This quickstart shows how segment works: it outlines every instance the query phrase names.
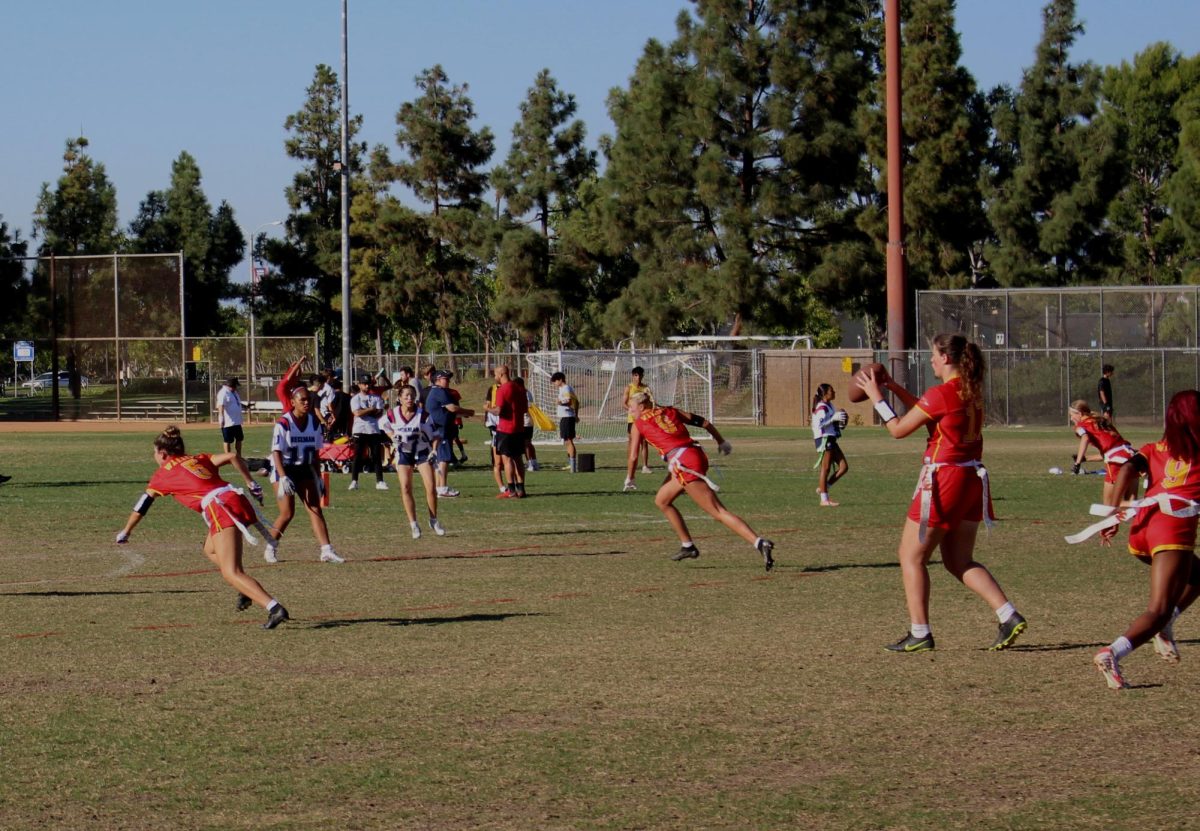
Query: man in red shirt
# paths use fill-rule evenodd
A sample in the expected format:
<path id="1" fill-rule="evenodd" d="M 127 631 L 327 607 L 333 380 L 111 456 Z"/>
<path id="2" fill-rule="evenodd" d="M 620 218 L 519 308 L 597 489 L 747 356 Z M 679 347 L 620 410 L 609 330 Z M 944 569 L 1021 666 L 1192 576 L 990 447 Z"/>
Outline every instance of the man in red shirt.
<path id="1" fill-rule="evenodd" d="M 528 407 L 527 398 L 523 387 L 517 385 L 511 380 L 509 366 L 499 364 L 494 370 L 494 378 L 498 386 L 494 400 L 487 410 L 497 416 L 498 420 L 496 435 L 497 451 L 503 458 L 508 484 L 507 489 L 499 494 L 497 498 L 522 498 L 526 496 L 524 480 L 525 469 L 521 459 L 524 453 L 524 420 Z"/>

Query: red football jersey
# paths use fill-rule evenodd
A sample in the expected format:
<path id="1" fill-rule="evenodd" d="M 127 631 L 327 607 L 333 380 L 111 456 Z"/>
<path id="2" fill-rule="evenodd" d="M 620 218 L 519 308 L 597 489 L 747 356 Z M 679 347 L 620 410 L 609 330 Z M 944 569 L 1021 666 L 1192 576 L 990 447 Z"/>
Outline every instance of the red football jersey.
<path id="1" fill-rule="evenodd" d="M 643 412 L 634 422 L 640 433 L 660 454 L 664 456 L 674 449 L 689 446 L 695 443 L 676 409 L 668 406 L 649 409 Z"/>
<path id="2" fill-rule="evenodd" d="M 1081 419 L 1076 426 L 1076 434 L 1081 437 L 1087 436 L 1090 444 L 1095 445 L 1103 455 L 1117 447 L 1125 446 L 1128 442 L 1111 426 L 1106 427 L 1101 425 L 1098 419 L 1093 416 L 1088 416 Z"/>
<path id="3" fill-rule="evenodd" d="M 945 463 L 957 463 L 982 460 L 983 443 L 981 431 L 984 413 L 980 403 L 969 404 L 960 398 L 961 381 L 956 377 L 927 391 L 915 405 L 932 419 L 934 427 L 928 440 L 925 455 L 930 462 Z"/>
<path id="4" fill-rule="evenodd" d="M 524 389 L 520 387 L 514 382 L 509 381 L 499 386 L 496 393 L 493 406 L 499 408 L 498 416 L 499 420 L 497 431 L 508 434 L 520 433 L 524 428 L 524 417 L 527 411 L 528 401 Z"/>
<path id="5" fill-rule="evenodd" d="M 1165 440 L 1144 445 L 1137 451 L 1149 462 L 1149 478 L 1150 486 L 1146 492 L 1146 496 L 1153 496 L 1160 493 L 1167 492 L 1187 499 L 1196 500 L 1200 499 L 1200 464 L 1194 465 L 1185 461 L 1174 459 L 1170 457 Z"/>
<path id="6" fill-rule="evenodd" d="M 170 495 L 187 508 L 200 512 L 202 499 L 212 491 L 228 485 L 221 477 L 209 454 L 198 455 L 173 457 L 154 473 L 146 489 L 147 493 L 154 497 Z"/>

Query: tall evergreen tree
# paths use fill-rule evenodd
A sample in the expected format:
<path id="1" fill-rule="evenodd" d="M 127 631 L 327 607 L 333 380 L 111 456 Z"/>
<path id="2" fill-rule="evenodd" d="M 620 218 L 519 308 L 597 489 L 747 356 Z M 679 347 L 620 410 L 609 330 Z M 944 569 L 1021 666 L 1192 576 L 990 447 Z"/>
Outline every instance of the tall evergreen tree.
<path id="1" fill-rule="evenodd" d="M 1178 168 L 1167 188 L 1167 197 L 1172 216 L 1183 241 L 1180 260 L 1180 266 L 1185 280 L 1190 283 L 1200 282 L 1200 90 L 1192 85 L 1192 93 L 1182 97 L 1176 107 L 1177 118 L 1181 126 L 1178 156 Z M 1195 78 L 1200 72 L 1200 56 L 1194 56 L 1181 63 L 1181 70 L 1187 78 Z"/>
<path id="2" fill-rule="evenodd" d="M 67 140 L 63 158 L 63 173 L 52 190 L 48 182 L 42 185 L 33 222 L 34 238 L 40 237 L 39 255 L 110 254 L 117 251 L 121 242 L 117 224 L 117 199 L 115 187 L 109 182 L 104 165 L 93 160 L 87 151 L 90 142 L 83 136 Z"/>
<path id="3" fill-rule="evenodd" d="M 466 85 L 452 85 L 441 66 L 433 66 L 414 78 L 419 97 L 402 105 L 396 115 L 397 127 L 396 140 L 405 157 L 393 163 L 377 148 L 375 158 L 382 180 L 399 182 L 409 188 L 417 199 L 429 206 L 429 213 L 421 216 L 422 228 L 408 227 L 404 245 L 394 248 L 408 290 L 422 297 L 436 311 L 436 327 L 447 353 L 452 353 L 458 314 L 458 296 L 468 289 L 477 260 L 475 249 L 483 232 L 481 198 L 489 180 L 483 168 L 494 153 L 493 136 L 487 127 L 476 130 L 470 125 L 476 116 Z"/>
<path id="4" fill-rule="evenodd" d="M 263 256 L 277 267 L 276 274 L 263 281 L 260 288 L 263 296 L 262 316 L 264 331 L 280 334 L 309 334 L 318 326 L 322 333 L 324 363 L 331 364 L 340 340 L 335 331 L 335 322 L 340 329 L 340 309 L 334 304 L 341 285 L 341 172 L 343 164 L 350 173 L 354 193 L 361 186 L 358 175 L 365 147 L 354 139 L 361 127 L 361 115 L 349 119 L 350 159 L 341 159 L 341 90 L 336 72 L 325 64 L 317 65 L 302 108 L 285 119 L 284 128 L 289 134 L 284 144 L 288 156 L 303 163 L 285 192 L 290 211 L 286 224 L 286 239 L 266 241 Z"/>
<path id="5" fill-rule="evenodd" d="M 996 277 L 1003 285 L 1062 285 L 1094 282 L 1103 277 L 1105 265 L 1112 261 L 1111 243 L 1102 226 L 1109 202 L 1122 183 L 1120 131 L 1111 119 L 1098 118 L 1100 73 L 1092 63 L 1071 64 L 1068 53 L 1084 27 L 1076 20 L 1074 0 L 1051 0 L 1043 10 L 1044 26 L 1034 65 L 1024 72 L 1019 92 L 1013 97 L 994 92 L 993 124 L 995 132 L 992 167 L 984 189 L 996 240 L 985 250 Z"/>
<path id="6" fill-rule="evenodd" d="M 1105 117 L 1117 121 L 1125 135 L 1126 184 L 1110 205 L 1108 216 L 1112 230 L 1119 237 L 1122 255 L 1112 274 L 1117 282 L 1150 284 L 1179 282 L 1186 261 L 1180 256 L 1186 239 L 1168 204 L 1168 193 L 1182 160 L 1180 114 L 1188 109 L 1180 104 L 1200 93 L 1200 58 L 1184 62 L 1177 51 L 1165 43 L 1156 43 L 1136 55 L 1133 62 L 1105 69 L 1103 88 Z"/>
<path id="7" fill-rule="evenodd" d="M 9 338 L 32 335 L 26 310 L 30 288 L 24 265 L 19 259 L 27 256 L 28 248 L 19 231 L 10 231 L 9 225 L 0 216 L 0 296 L 6 299 L 0 306 L 0 337 Z"/>
<path id="8" fill-rule="evenodd" d="M 228 204 L 224 202 L 213 212 L 201 187 L 201 172 L 194 158 L 185 151 L 173 162 L 170 186 L 166 191 L 152 191 L 140 205 L 138 215 L 129 227 L 130 247 L 137 253 L 183 252 L 186 329 L 189 336 L 200 336 L 224 332 L 220 301 L 234 296 L 229 275 L 244 253 L 245 241 Z"/>
<path id="9" fill-rule="evenodd" d="M 563 305 L 563 278 L 574 275 L 570 269 L 557 269 L 555 223 L 564 220 L 577 204 L 577 189 L 596 169 L 595 153 L 584 147 L 585 129 L 583 122 L 573 118 L 577 108 L 574 96 L 560 90 L 548 69 L 541 70 L 520 107 L 521 118 L 513 127 L 513 140 L 506 162 L 491 174 L 497 193 L 506 200 L 509 212 L 515 217 L 531 216 L 540 233 L 541 243 L 518 230 L 502 244 L 499 272 L 502 293 L 497 299 L 497 311 L 505 320 L 521 321 L 542 331 L 542 349 L 550 349 L 551 318 Z M 537 272 L 528 272 L 528 266 L 536 266 Z"/>
<path id="10" fill-rule="evenodd" d="M 609 107 L 618 132 L 610 147 L 606 181 L 612 193 L 609 217 L 616 238 L 624 237 L 638 263 L 638 274 L 611 312 L 614 335 L 632 325 L 652 340 L 677 327 L 711 330 L 728 324 L 736 335 L 749 320 L 792 327 L 803 323 L 805 286 L 790 285 L 790 274 L 807 273 L 826 256 L 821 248 L 844 234 L 848 223 L 844 205 L 864 169 L 855 120 L 860 97 L 872 76 L 866 60 L 865 21 L 872 4 L 855 0 L 695 0 L 695 16 L 683 11 L 677 22 L 678 37 L 669 47 L 648 43 L 628 90 L 613 93 Z"/>

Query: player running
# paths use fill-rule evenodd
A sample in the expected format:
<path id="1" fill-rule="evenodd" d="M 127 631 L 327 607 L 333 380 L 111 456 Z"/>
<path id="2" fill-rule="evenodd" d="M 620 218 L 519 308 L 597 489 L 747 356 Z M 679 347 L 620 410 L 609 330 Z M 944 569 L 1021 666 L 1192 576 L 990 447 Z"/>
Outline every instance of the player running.
<path id="1" fill-rule="evenodd" d="M 1070 405 L 1068 412 L 1071 423 L 1080 439 L 1072 470 L 1073 474 L 1078 474 L 1085 459 L 1089 444 L 1094 446 L 1101 452 L 1105 465 L 1105 476 L 1103 490 L 1103 500 L 1107 505 L 1120 468 L 1131 459 L 1135 451 L 1105 416 L 1094 414 L 1085 400 L 1077 400 Z M 1121 494 L 1121 500 L 1136 498 L 1138 486 L 1137 477 L 1130 480 L 1130 491 Z"/>
<path id="2" fill-rule="evenodd" d="M 401 498 L 410 526 L 413 539 L 421 538 L 421 527 L 417 520 L 413 488 L 414 467 L 419 471 L 424 489 L 429 518 L 429 526 L 439 537 L 446 534 L 437 517 L 437 497 L 435 475 L 431 462 L 432 442 L 432 430 L 424 414 L 417 406 L 418 392 L 413 386 L 398 386 L 399 403 L 388 411 L 380 421 L 380 427 L 391 438 L 394 449 L 394 464 L 400 484 Z"/>
<path id="3" fill-rule="evenodd" d="M 320 546 L 320 562 L 344 563 L 332 546 L 320 503 L 323 487 L 318 465 L 318 452 L 323 443 L 322 421 L 312 411 L 312 394 L 303 384 L 298 384 L 290 393 L 290 409 L 275 423 L 272 439 L 272 465 L 271 480 L 275 485 L 279 513 L 264 553 L 264 559 L 271 563 L 277 562 L 277 544 L 295 515 L 295 501 L 298 494 L 307 511 L 313 532 Z"/>
<path id="4" fill-rule="evenodd" d="M 700 554 L 691 537 L 683 517 L 673 503 L 685 490 L 699 507 L 751 544 L 762 555 L 767 572 L 774 567 L 773 542 L 756 534 L 745 521 L 728 510 L 718 498 L 715 484 L 705 475 L 708 469 L 708 458 L 698 443 L 691 438 L 687 428 L 693 426 L 706 430 L 717 444 L 720 453 L 728 455 L 733 449 L 712 423 L 702 417 L 671 407 L 655 407 L 648 392 L 640 392 L 630 396 L 629 413 L 633 418 L 628 446 L 627 477 L 632 478 L 638 459 L 640 442 L 644 440 L 655 447 L 667 464 L 668 475 L 656 494 L 655 502 L 679 537 L 682 548 L 670 559 L 677 561 L 697 558 Z"/>
<path id="5" fill-rule="evenodd" d="M 1002 650 L 1012 645 L 1027 625 L 986 567 L 972 558 L 980 519 L 990 525 L 993 518 L 986 468 L 982 464 L 983 382 L 986 368 L 980 349 L 960 335 L 938 334 L 931 342 L 931 363 L 934 375 L 942 382 L 919 399 L 888 377 L 881 381 L 909 409 L 901 419 L 884 400 L 880 382 L 871 371 L 859 371 L 854 383 L 868 394 L 891 436 L 902 439 L 924 426 L 930 432 L 918 483 L 904 526 L 898 551 L 911 627 L 905 637 L 886 647 L 889 651 L 907 653 L 930 651 L 935 647 L 928 616 L 930 584 L 927 565 L 934 548 L 940 548 L 944 568 L 988 603 L 999 619 L 999 632 L 990 650 Z"/>
<path id="6" fill-rule="evenodd" d="M 179 428 L 171 424 L 154 441 L 154 457 L 158 467 L 123 528 L 116 536 L 117 544 L 127 544 L 134 529 L 148 512 L 156 498 L 169 495 L 182 505 L 201 514 L 208 528 L 203 552 L 220 570 L 223 579 L 239 592 L 235 608 L 242 612 L 256 602 L 267 610 L 269 616 L 263 628 L 272 629 L 289 619 L 288 611 L 244 571 L 242 563 L 243 539 L 256 544 L 258 539 L 249 528 L 256 528 L 265 535 L 269 530 L 261 523 L 253 506 L 245 496 L 222 479 L 218 468 L 231 463 L 248 479 L 249 472 L 243 459 L 236 453 L 187 455 Z"/>
<path id="7" fill-rule="evenodd" d="M 823 383 L 818 386 L 813 399 L 811 422 L 815 446 L 818 453 L 819 482 L 817 490 L 821 507 L 837 507 L 839 503 L 830 500 L 828 492 L 835 482 L 840 481 L 848 471 L 848 462 L 838 443 L 842 430 L 846 426 L 848 418 L 846 411 L 834 407 L 832 403 L 835 398 L 834 388 L 829 384 Z M 835 465 L 832 475 L 829 469 Z"/>
<path id="8" fill-rule="evenodd" d="M 1167 407 L 1163 439 L 1144 445 L 1118 472 L 1116 482 L 1106 502 L 1115 510 L 1101 531 L 1104 544 L 1109 544 L 1122 520 L 1132 517 L 1127 551 L 1150 566 L 1150 597 L 1146 610 L 1130 624 L 1122 636 L 1096 653 L 1093 662 L 1113 690 L 1129 687 L 1120 670 L 1119 661 L 1151 639 L 1157 654 L 1170 664 L 1179 662 L 1179 652 L 1173 634 L 1173 622 L 1200 594 L 1200 562 L 1195 554 L 1197 524 L 1200 511 L 1200 391 L 1187 390 L 1176 393 Z M 1151 483 L 1143 499 L 1135 501 L 1130 508 L 1119 512 L 1120 494 L 1125 493 L 1140 474 L 1147 474 Z"/>

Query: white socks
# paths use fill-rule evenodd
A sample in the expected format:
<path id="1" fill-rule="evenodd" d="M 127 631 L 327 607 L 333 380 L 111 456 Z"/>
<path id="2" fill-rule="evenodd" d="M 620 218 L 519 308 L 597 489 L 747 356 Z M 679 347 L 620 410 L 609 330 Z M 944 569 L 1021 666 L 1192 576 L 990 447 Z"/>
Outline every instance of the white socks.
<path id="1" fill-rule="evenodd" d="M 910 627 L 910 633 L 914 638 L 921 639 L 927 637 L 931 634 L 931 628 L 929 624 L 922 624 L 912 623 Z"/>
<path id="2" fill-rule="evenodd" d="M 1003 606 L 996 610 L 996 614 L 998 619 L 1001 624 L 1005 623 L 1016 614 L 1016 610 L 1014 606 L 1011 602 L 1006 602 Z"/>
<path id="3" fill-rule="evenodd" d="M 1121 636 L 1112 643 L 1110 647 L 1115 658 L 1120 659 L 1130 654 L 1133 650 L 1131 642 L 1125 637 Z"/>

